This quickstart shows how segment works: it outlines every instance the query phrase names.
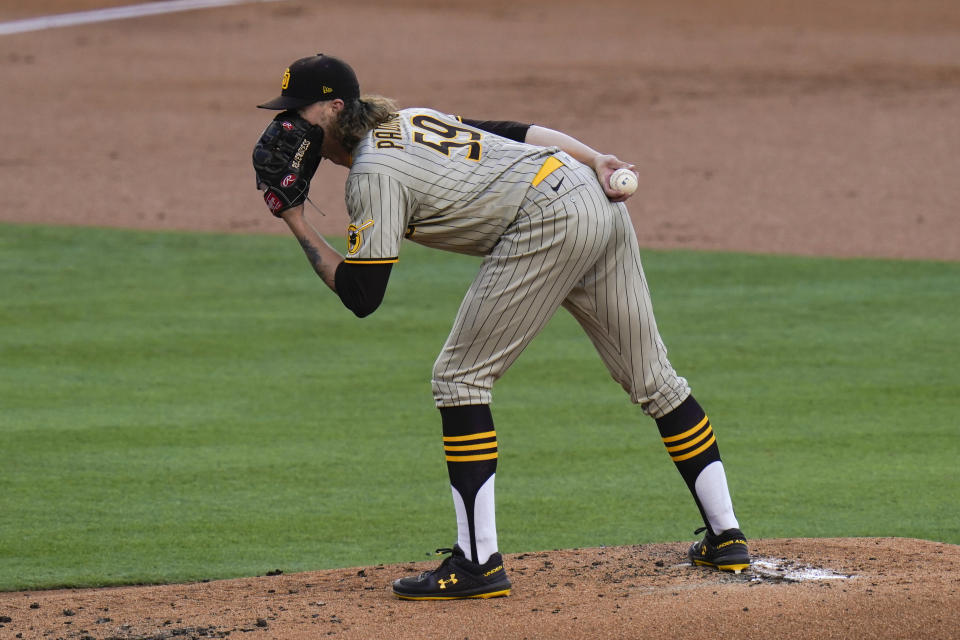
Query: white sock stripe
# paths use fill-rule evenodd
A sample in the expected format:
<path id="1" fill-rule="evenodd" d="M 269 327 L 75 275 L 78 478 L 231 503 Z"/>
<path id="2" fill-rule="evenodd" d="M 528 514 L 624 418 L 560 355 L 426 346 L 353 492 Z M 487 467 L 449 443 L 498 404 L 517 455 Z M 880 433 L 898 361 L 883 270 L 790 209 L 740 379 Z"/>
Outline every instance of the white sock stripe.
<path id="1" fill-rule="evenodd" d="M 465 505 L 463 500 L 456 488 L 451 485 L 458 532 L 457 541 L 458 546 L 463 550 L 467 558 L 472 560 L 469 528 L 469 524 Z"/>
<path id="2" fill-rule="evenodd" d="M 740 528 L 735 516 L 723 466 L 721 461 L 715 461 L 705 467 L 698 476 L 695 482 L 695 490 L 699 501 L 707 517 L 710 527 L 715 534 L 731 528 Z"/>
<path id="3" fill-rule="evenodd" d="M 474 512 L 474 525 L 478 557 L 475 561 L 481 564 L 485 563 L 493 553 L 497 552 L 498 548 L 495 513 L 495 493 L 494 488 L 495 474 L 493 474 L 478 491 L 475 501 Z"/>
<path id="4" fill-rule="evenodd" d="M 477 553 L 477 558 L 472 558 L 472 546 L 471 541 L 470 522 L 464 500 L 456 488 L 451 485 L 457 524 L 457 543 L 468 559 L 482 564 L 486 562 L 492 554 L 498 551 L 495 511 L 495 473 L 480 487 L 475 497 L 473 513 L 474 536 Z"/>

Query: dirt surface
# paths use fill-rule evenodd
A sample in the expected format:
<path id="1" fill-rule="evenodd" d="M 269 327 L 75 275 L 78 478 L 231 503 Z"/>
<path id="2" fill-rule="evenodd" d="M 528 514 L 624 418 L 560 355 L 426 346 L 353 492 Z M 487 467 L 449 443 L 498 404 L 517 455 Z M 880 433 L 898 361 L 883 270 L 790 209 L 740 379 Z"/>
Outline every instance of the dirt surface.
<path id="1" fill-rule="evenodd" d="M 479 639 L 561 638 L 569 640 L 603 638 L 918 638 L 937 639 L 956 638 L 960 623 L 960 547 L 910 539 L 869 539 L 765 540 L 753 542 L 754 562 L 780 566 L 733 575 L 687 565 L 684 544 L 665 544 L 513 554 L 504 558 L 515 587 L 510 597 L 490 600 L 431 603 L 398 601 L 387 588 L 392 578 L 434 567 L 436 563 L 396 566 L 379 566 L 171 586 L 0 594 L 0 613 L 7 619 L 0 637 L 129 639 L 208 638 L 358 638 Z M 793 575 L 806 568 L 807 580 Z M 815 574 L 809 567 L 828 570 Z"/>
<path id="2" fill-rule="evenodd" d="M 4 36 L 0 40 L 2 220 L 138 227 L 286 233 L 256 196 L 249 159 L 252 144 L 271 115 L 253 106 L 277 94 L 283 70 L 290 61 L 319 50 L 343 56 L 357 68 L 364 91 L 389 95 L 406 105 L 431 106 L 471 117 L 527 120 L 564 130 L 636 164 L 644 179 L 630 204 L 642 246 L 960 260 L 960 184 L 956 151 L 960 138 L 960 3 L 937 0 L 811 0 L 802 4 L 756 0 L 674 0 L 525 3 L 509 1 L 355 0 L 338 4 L 289 1 L 205 10 Z M 346 224 L 342 194 L 344 170 L 325 163 L 311 192 L 326 216 L 314 216 L 324 232 L 343 236 Z M 126 3 L 96 0 L 38 0 L 0 4 L 0 20 Z"/>
<path id="3" fill-rule="evenodd" d="M 280 2 L 190 12 L 0 37 L 1 221 L 283 234 L 254 189 L 248 153 L 270 114 L 252 107 L 278 93 L 281 73 L 290 61 L 319 50 L 344 57 L 356 67 L 364 90 L 473 117 L 517 119 L 559 128 L 636 164 L 644 179 L 630 205 L 642 246 L 960 260 L 960 171 L 960 4 L 941 0 L 810 0 L 802 3 L 732 0 L 550 2 L 404 0 L 355 2 Z M 382 566 L 174 586 L 0 594 L 0 638 L 468 638 L 804 637 L 815 638 L 960 638 L 960 547 L 909 539 L 753 540 L 751 549 L 760 561 L 751 572 L 734 577 L 685 565 L 685 543 L 509 555 L 506 562 L 516 590 L 506 599 L 435 604 L 396 602 L 388 591 L 390 580 L 434 565 Z M 342 235 L 346 224 L 342 195 L 343 169 L 325 164 L 313 185 L 313 199 L 327 214 L 312 218 L 325 233 Z M 122 4 L 105 0 L 39 0 L 0 5 L 0 21 Z M 804 580 L 787 579 L 788 570 L 810 566 Z"/>

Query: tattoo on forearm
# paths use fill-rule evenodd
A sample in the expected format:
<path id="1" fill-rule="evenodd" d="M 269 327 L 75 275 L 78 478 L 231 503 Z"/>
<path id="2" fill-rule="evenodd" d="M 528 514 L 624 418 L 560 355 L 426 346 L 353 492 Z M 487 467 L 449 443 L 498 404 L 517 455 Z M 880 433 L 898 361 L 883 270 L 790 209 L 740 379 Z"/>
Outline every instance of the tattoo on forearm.
<path id="1" fill-rule="evenodd" d="M 323 271 L 323 261 L 319 249 L 306 238 L 298 238 L 299 241 L 308 259 L 315 270 L 318 274 L 322 275 Z"/>

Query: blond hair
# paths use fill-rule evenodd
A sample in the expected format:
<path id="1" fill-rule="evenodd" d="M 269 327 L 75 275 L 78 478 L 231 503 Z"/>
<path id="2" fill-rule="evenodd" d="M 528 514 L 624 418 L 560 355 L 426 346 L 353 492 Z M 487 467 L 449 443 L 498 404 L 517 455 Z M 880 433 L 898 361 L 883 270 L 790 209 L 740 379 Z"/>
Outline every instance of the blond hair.
<path id="1" fill-rule="evenodd" d="M 387 120 L 399 110 L 395 100 L 377 95 L 365 95 L 346 103 L 344 109 L 340 111 L 334 125 L 334 132 L 344 149 L 351 153 L 359 142 L 368 132 Z"/>

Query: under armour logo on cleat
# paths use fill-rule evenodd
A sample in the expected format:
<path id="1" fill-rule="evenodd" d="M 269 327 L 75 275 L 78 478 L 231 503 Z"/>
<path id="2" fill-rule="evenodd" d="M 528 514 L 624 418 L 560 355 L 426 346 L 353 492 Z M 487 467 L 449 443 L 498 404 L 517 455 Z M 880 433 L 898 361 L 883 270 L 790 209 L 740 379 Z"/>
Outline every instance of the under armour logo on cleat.
<path id="1" fill-rule="evenodd" d="M 721 543 L 716 546 L 717 549 L 723 548 L 732 544 L 746 544 L 746 541 L 742 539 L 734 539 Z"/>
<path id="2" fill-rule="evenodd" d="M 447 584 L 457 584 L 457 579 L 455 573 L 451 573 L 449 579 L 439 579 L 438 582 L 440 589 L 445 589 Z"/>

